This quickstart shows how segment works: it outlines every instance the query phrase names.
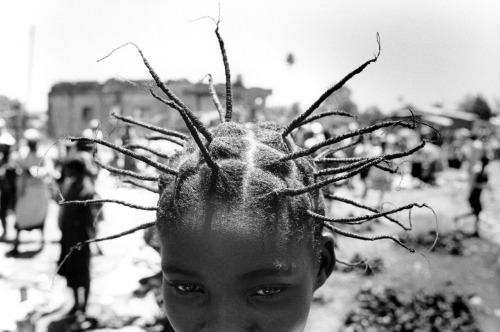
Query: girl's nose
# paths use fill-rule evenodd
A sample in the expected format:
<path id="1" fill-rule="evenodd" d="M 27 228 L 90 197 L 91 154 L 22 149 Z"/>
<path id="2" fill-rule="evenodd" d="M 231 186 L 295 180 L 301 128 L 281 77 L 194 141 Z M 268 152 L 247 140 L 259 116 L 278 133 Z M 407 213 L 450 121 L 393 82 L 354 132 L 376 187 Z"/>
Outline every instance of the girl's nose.
<path id="1" fill-rule="evenodd" d="M 258 330 L 254 321 L 253 323 L 250 316 L 245 314 L 245 310 L 236 304 L 227 303 L 225 304 L 212 304 L 207 312 L 207 316 L 201 329 L 200 332 L 257 332 Z"/>

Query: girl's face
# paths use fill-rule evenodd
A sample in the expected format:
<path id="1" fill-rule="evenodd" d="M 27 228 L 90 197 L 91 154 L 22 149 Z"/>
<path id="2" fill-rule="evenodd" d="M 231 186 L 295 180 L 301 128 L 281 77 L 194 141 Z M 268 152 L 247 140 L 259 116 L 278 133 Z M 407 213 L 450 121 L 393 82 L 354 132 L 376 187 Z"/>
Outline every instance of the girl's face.
<path id="1" fill-rule="evenodd" d="M 307 239 L 279 244 L 271 235 L 257 234 L 235 230 L 194 230 L 175 230 L 163 236 L 162 245 L 163 294 L 168 318 L 175 330 L 180 332 L 193 331 L 237 332 L 248 331 L 303 331 L 306 323 L 314 290 L 318 288 L 326 279 L 329 267 L 316 261 L 312 248 L 311 239 Z M 334 263 L 333 252 L 326 252 L 330 265 Z M 322 246 L 333 249 L 333 242 Z"/>

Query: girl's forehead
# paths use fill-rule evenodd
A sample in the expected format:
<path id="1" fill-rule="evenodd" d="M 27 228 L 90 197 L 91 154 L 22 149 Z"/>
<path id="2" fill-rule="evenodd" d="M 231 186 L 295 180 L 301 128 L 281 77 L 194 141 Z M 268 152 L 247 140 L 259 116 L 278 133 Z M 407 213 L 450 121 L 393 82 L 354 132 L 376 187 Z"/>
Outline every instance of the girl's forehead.
<path id="1" fill-rule="evenodd" d="M 312 248 L 312 238 L 306 237 L 292 239 L 281 231 L 264 227 L 251 221 L 244 223 L 233 224 L 225 222 L 218 223 L 216 219 L 209 226 L 204 223 L 185 225 L 172 229 L 162 236 L 161 241 L 163 246 L 172 250 L 186 250 L 193 251 L 204 250 L 212 252 L 216 252 L 226 250 L 233 252 L 240 251 L 248 251 L 252 248 L 254 253 L 261 254 L 268 252 L 274 255 L 283 255 L 300 250 L 306 250 Z"/>
<path id="2" fill-rule="evenodd" d="M 164 270 L 170 267 L 184 267 L 188 270 L 206 270 L 208 274 L 221 269 L 230 269 L 234 272 L 243 274 L 247 271 L 256 271 L 264 269 L 272 269 L 288 273 L 304 270 L 309 270 L 313 263 L 313 257 L 311 240 L 305 238 L 298 241 L 285 241 L 278 236 L 262 233 L 252 236 L 245 232 L 215 230 L 189 230 L 185 229 L 176 230 L 162 237 L 162 262 Z"/>

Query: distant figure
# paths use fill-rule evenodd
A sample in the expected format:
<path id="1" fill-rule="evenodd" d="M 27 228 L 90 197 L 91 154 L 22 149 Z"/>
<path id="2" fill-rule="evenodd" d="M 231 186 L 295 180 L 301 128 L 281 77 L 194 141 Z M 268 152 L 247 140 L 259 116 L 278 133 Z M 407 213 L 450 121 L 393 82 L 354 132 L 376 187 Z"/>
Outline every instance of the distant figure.
<path id="1" fill-rule="evenodd" d="M 50 164 L 50 160 L 42 157 L 44 156 L 38 150 L 38 145 L 42 135 L 36 129 L 27 129 L 24 134 L 24 138 L 27 143 L 28 151 L 24 152 L 20 150 L 20 156 L 17 162 L 18 168 L 20 173 L 18 177 L 17 186 L 17 195 L 15 212 L 16 218 L 15 227 L 17 231 L 13 249 L 10 254 L 18 254 L 19 237 L 21 231 L 29 231 L 37 229 L 41 230 L 41 248 L 44 244 L 43 235 L 43 231 L 49 203 L 51 196 L 48 185 L 49 179 L 52 173 L 52 168 Z"/>
<path id="2" fill-rule="evenodd" d="M 100 123 L 98 119 L 91 119 L 93 120 L 89 121 L 89 128 L 86 130 L 90 130 L 92 133 L 91 137 L 93 137 L 99 139 L 103 139 L 103 135 L 104 136 L 102 131 L 100 128 Z"/>
<path id="3" fill-rule="evenodd" d="M 354 150 L 354 157 L 358 158 L 363 157 L 373 157 L 374 148 L 371 143 L 370 139 L 365 139 L 365 136 L 360 136 L 359 142 L 356 146 Z M 363 195 L 362 193 L 363 199 L 366 195 L 368 190 L 368 185 L 367 181 L 371 167 L 363 170 L 359 174 L 360 181 L 363 185 Z"/>
<path id="4" fill-rule="evenodd" d="M 121 138 L 122 140 L 122 144 L 125 146 L 132 143 L 134 139 L 134 135 L 131 127 L 132 126 L 127 124 L 125 127 L 124 132 Z M 124 159 L 124 163 L 123 168 L 126 170 L 133 171 L 137 171 L 137 167 L 135 161 L 135 159 L 125 154 Z"/>
<path id="5" fill-rule="evenodd" d="M 95 233 L 95 226 L 94 224 L 97 212 L 99 208 L 94 205 L 61 205 L 59 212 L 59 226 L 61 230 L 61 250 L 59 262 L 60 268 L 57 273 L 66 278 L 68 287 L 73 290 L 74 298 L 74 305 L 69 314 L 75 314 L 79 311 L 85 313 L 90 292 L 90 262 L 91 252 L 89 246 L 84 246 L 79 250 L 74 250 L 66 261 L 63 261 L 73 246 L 80 242 L 88 240 L 94 237 Z M 65 201 L 94 199 L 95 194 L 94 185 L 87 169 L 88 162 L 86 157 L 86 153 L 78 152 L 68 157 L 64 165 L 64 171 L 65 177 L 62 184 L 61 193 Z M 79 288 L 83 288 L 83 299 L 79 292 Z"/>
<path id="6" fill-rule="evenodd" d="M 488 179 L 488 175 L 486 171 L 486 166 L 488 165 L 489 161 L 488 157 L 484 156 L 479 160 L 481 161 L 480 165 L 476 165 L 471 172 L 471 180 L 468 201 L 472 210 L 465 214 L 455 217 L 455 222 L 457 222 L 461 219 L 473 215 L 475 216 L 475 230 L 472 235 L 479 238 L 479 223 L 480 219 L 479 217 L 482 210 L 481 197 L 484 188 L 487 187 Z"/>
<path id="7" fill-rule="evenodd" d="M 16 170 L 10 162 L 10 154 L 13 146 L 15 145 L 16 141 L 13 136 L 7 132 L 5 120 L 0 119 L 0 218 L 3 232 L 0 239 L 5 239 L 7 236 L 7 217 L 8 211 L 13 211 L 15 206 L 16 190 L 15 182 L 16 180 Z"/>
<path id="8" fill-rule="evenodd" d="M 367 196 L 369 189 L 373 190 L 378 192 L 378 200 L 377 207 L 382 207 L 384 198 L 385 192 L 391 189 L 392 180 L 392 176 L 387 171 L 374 167 L 373 166 L 367 176 L 365 189 L 362 195 L 362 199 L 365 200 Z M 383 156 L 386 152 L 386 142 L 383 141 L 379 143 L 375 142 L 371 148 L 371 152 L 373 156 Z"/>

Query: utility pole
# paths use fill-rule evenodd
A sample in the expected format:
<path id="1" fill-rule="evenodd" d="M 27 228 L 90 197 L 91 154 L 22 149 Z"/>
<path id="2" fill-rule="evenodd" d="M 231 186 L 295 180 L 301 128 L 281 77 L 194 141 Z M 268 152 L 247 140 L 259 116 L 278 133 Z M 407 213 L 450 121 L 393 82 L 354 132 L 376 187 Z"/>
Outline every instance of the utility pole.
<path id="1" fill-rule="evenodd" d="M 28 60 L 27 75 L 26 94 L 24 100 L 19 109 L 17 120 L 17 125 L 16 138 L 18 146 L 23 134 L 24 130 L 24 119 L 25 117 L 27 104 L 29 100 L 31 91 L 32 75 L 33 70 L 34 54 L 35 27 L 33 24 L 30 28 L 29 35 Z"/>

